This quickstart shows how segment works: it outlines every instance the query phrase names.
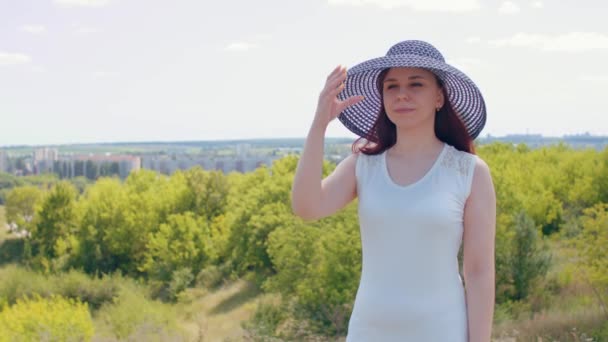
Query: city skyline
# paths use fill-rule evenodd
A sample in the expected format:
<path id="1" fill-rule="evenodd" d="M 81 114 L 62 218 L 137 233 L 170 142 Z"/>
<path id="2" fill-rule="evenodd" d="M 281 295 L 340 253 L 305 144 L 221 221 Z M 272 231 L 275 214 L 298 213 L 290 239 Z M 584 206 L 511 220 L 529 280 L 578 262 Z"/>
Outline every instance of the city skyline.
<path id="1" fill-rule="evenodd" d="M 304 140 L 306 136 L 288 137 L 264 138 L 238 139 L 223 139 L 201 140 L 168 140 L 130 141 L 117 141 L 95 142 L 84 142 L 49 144 L 26 144 L 4 145 L 0 145 L 0 150 L 5 149 L 18 148 L 22 147 L 31 148 L 42 148 L 66 146 L 80 146 L 119 145 L 156 144 L 185 144 L 206 142 L 211 143 L 230 143 L 247 142 L 261 140 L 296 140 L 300 139 Z M 583 133 L 567 134 L 556 136 L 550 136 L 534 133 L 517 133 L 501 135 L 501 136 L 489 134 L 480 135 L 477 140 L 503 138 L 507 139 L 511 137 L 537 137 L 545 139 L 559 139 L 569 137 L 579 137 L 602 138 L 608 139 L 608 135 L 592 135 L 587 132 L 581 132 Z M 355 140 L 358 137 L 338 136 L 330 136 L 325 139 L 351 139 Z"/>
<path id="2" fill-rule="evenodd" d="M 327 0 L 283 2 L 277 0 L 217 2 L 186 1 L 172 4 L 137 0 L 29 0 L 0 3 L 0 147 L 157 141 L 161 142 L 234 140 L 305 137 L 313 117 L 318 96 L 327 75 L 338 63 L 350 67 L 367 59 L 384 55 L 391 45 L 406 38 L 428 40 L 443 53 L 447 61 L 467 74 L 481 88 L 488 110 L 488 121 L 481 135 L 538 134 L 550 137 L 577 134 L 608 135 L 602 100 L 608 81 L 608 28 L 602 16 L 608 5 L 596 0 L 577 6 L 572 2 L 453 0 Z M 327 137 L 356 138 L 336 119 L 327 130 Z"/>

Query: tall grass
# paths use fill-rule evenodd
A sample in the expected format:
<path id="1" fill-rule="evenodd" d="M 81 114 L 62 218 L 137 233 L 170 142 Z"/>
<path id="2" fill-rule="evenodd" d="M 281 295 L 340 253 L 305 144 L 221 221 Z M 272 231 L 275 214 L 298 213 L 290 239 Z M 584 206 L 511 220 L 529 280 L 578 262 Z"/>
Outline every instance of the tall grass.
<path id="1" fill-rule="evenodd" d="M 157 301 L 150 298 L 150 291 L 147 286 L 130 278 L 124 277 L 119 274 L 106 275 L 98 278 L 89 276 L 78 271 L 71 271 L 59 274 L 43 275 L 16 265 L 8 265 L 0 268 L 0 312 L 13 307 L 19 300 L 37 298 L 49 299 L 58 296 L 87 303 L 92 315 L 95 328 L 94 340 L 112 341 L 117 340 L 131 340 L 162 341 L 189 341 L 189 337 L 181 329 L 177 319 L 178 315 L 174 306 Z"/>

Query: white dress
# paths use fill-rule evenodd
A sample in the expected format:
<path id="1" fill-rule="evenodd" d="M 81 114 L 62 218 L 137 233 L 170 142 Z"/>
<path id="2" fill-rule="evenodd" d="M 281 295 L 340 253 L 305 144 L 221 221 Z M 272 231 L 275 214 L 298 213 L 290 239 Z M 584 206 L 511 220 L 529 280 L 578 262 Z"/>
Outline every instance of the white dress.
<path id="1" fill-rule="evenodd" d="M 442 150 L 429 171 L 417 181 L 406 186 L 399 185 L 390 178 L 386 164 L 386 152 L 372 156 L 359 154 L 356 165 L 358 208 L 362 247 L 362 269 L 360 282 L 348 327 L 347 342 L 416 341 L 439 341 L 464 342 L 468 341 L 467 314 L 464 287 L 459 271 L 457 255 L 462 242 L 464 205 L 470 192 L 476 156 L 456 149 L 445 142 Z"/>

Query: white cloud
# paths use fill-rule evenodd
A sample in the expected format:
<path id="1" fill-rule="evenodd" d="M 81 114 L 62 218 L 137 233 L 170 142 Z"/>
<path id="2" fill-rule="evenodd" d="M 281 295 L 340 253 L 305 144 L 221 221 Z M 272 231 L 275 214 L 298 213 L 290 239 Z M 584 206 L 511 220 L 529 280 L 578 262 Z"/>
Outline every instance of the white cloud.
<path id="1" fill-rule="evenodd" d="M 501 5 L 498 10 L 499 13 L 504 14 L 515 14 L 520 12 L 520 6 L 515 3 L 511 1 L 506 1 L 501 4 Z"/>
<path id="2" fill-rule="evenodd" d="M 225 49 L 227 51 L 247 51 L 257 47 L 257 44 L 250 43 L 240 41 L 242 42 L 234 42 L 226 46 Z"/>
<path id="3" fill-rule="evenodd" d="M 93 34 L 101 32 L 101 30 L 96 28 L 90 27 L 77 27 L 74 32 L 79 35 L 84 35 Z"/>
<path id="4" fill-rule="evenodd" d="M 33 34 L 41 34 L 46 32 L 46 28 L 44 26 L 40 25 L 25 25 L 20 28 L 20 29 L 25 32 Z"/>
<path id="5" fill-rule="evenodd" d="M 357 7 L 367 5 L 376 6 L 385 9 L 392 9 L 402 7 L 406 7 L 414 10 L 423 11 L 442 11 L 459 12 L 479 10 L 481 8 L 479 0 L 328 0 L 328 4 L 334 6 L 355 6 Z"/>
<path id="6" fill-rule="evenodd" d="M 479 69 L 486 68 L 490 65 L 488 63 L 478 58 L 474 57 L 463 57 L 465 58 L 452 59 L 446 60 L 447 63 L 453 66 L 462 71 L 469 71 L 475 69 Z"/>
<path id="7" fill-rule="evenodd" d="M 520 32 L 509 38 L 491 40 L 489 44 L 499 47 L 503 47 L 510 46 L 514 47 L 533 46 L 541 46 L 551 38 L 547 36 L 539 34 L 525 33 Z"/>
<path id="8" fill-rule="evenodd" d="M 110 1 L 108 0 L 54 0 L 54 3 L 60 6 L 69 7 L 102 7 L 108 5 Z"/>
<path id="9" fill-rule="evenodd" d="M 92 73 L 92 76 L 97 79 L 104 78 L 106 78 L 118 76 L 118 74 L 117 72 L 109 71 L 96 71 Z"/>
<path id="10" fill-rule="evenodd" d="M 255 34 L 253 37 L 254 40 L 261 41 L 266 41 L 271 39 L 272 37 L 272 35 L 263 33 L 258 33 L 260 34 Z"/>
<path id="11" fill-rule="evenodd" d="M 42 73 L 46 71 L 46 69 L 44 67 L 40 66 L 31 66 L 30 69 L 31 72 L 38 73 Z"/>
<path id="12" fill-rule="evenodd" d="M 0 52 L 0 66 L 6 66 L 15 65 L 26 64 L 30 62 L 31 62 L 31 58 L 27 55 L 18 53 L 10 53 Z"/>
<path id="13" fill-rule="evenodd" d="M 582 81 L 597 82 L 608 82 L 608 74 L 604 75 L 582 75 L 578 78 Z"/>
<path id="14" fill-rule="evenodd" d="M 535 1 L 531 3 L 531 5 L 534 9 L 535 8 L 539 9 L 544 7 L 544 5 L 542 1 Z"/>
<path id="15" fill-rule="evenodd" d="M 470 37 L 466 39 L 466 43 L 471 44 L 475 44 L 481 42 L 481 38 L 476 36 L 472 37 Z"/>
<path id="16" fill-rule="evenodd" d="M 579 52 L 603 49 L 608 49 L 608 35 L 592 32 L 572 32 L 554 36 L 540 34 L 526 33 L 520 32 L 509 38 L 493 40 L 489 44 L 498 47 L 531 47 L 546 51 Z"/>

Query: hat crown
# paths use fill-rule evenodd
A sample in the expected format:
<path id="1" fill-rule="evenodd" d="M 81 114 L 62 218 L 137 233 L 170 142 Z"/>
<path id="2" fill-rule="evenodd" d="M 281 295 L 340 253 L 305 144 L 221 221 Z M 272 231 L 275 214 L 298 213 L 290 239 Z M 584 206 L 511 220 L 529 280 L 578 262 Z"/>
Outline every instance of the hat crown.
<path id="1" fill-rule="evenodd" d="M 403 55 L 414 55 L 422 57 L 434 59 L 445 63 L 445 60 L 441 53 L 433 46 L 426 42 L 418 40 L 406 40 L 398 43 L 392 46 L 387 52 L 386 56 Z"/>

